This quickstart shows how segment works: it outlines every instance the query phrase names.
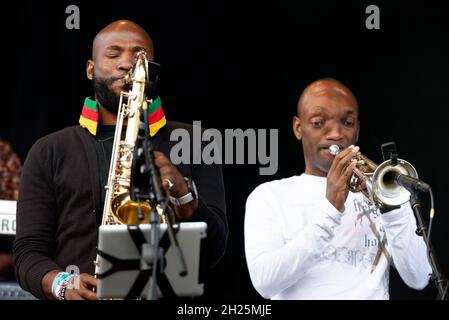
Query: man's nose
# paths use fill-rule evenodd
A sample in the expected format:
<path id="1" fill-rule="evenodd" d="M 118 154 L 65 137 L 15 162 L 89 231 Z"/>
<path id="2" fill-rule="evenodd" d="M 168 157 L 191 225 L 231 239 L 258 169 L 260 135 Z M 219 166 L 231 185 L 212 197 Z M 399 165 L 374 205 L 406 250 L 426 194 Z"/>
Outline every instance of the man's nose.
<path id="1" fill-rule="evenodd" d="M 340 124 L 336 124 L 330 128 L 326 136 L 327 139 L 330 140 L 334 141 L 338 141 L 343 139 L 343 134 L 342 127 Z"/>
<path id="2" fill-rule="evenodd" d="M 134 55 L 128 54 L 124 54 L 120 60 L 118 66 L 117 66 L 119 70 L 127 72 L 132 68 L 134 61 Z"/>

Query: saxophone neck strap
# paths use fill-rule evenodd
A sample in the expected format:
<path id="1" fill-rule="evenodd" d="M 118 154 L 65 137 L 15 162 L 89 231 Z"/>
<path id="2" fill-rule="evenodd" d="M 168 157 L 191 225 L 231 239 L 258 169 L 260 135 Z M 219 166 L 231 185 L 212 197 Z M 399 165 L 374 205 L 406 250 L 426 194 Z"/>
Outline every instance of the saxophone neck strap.
<path id="1" fill-rule="evenodd" d="M 79 121 L 80 126 L 85 128 L 95 137 L 97 133 L 98 124 L 99 120 L 99 106 L 96 100 L 91 97 L 87 97 L 84 102 L 82 110 Z M 165 126 L 167 121 L 163 110 L 162 105 L 161 99 L 159 96 L 152 101 L 148 101 L 149 105 L 147 109 L 148 123 L 149 121 L 150 136 L 152 137 L 157 134 L 160 129 Z"/>

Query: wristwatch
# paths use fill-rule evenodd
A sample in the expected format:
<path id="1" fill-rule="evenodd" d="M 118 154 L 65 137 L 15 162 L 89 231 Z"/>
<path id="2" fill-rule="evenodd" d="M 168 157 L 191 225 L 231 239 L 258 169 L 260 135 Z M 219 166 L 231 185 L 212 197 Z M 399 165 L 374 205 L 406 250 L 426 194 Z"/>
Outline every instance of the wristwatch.
<path id="1" fill-rule="evenodd" d="M 188 178 L 184 177 L 185 182 L 186 181 L 188 189 L 188 193 L 185 195 L 178 198 L 177 198 L 170 196 L 170 202 L 176 206 L 180 206 L 188 203 L 197 199 L 197 190 L 194 181 Z"/>

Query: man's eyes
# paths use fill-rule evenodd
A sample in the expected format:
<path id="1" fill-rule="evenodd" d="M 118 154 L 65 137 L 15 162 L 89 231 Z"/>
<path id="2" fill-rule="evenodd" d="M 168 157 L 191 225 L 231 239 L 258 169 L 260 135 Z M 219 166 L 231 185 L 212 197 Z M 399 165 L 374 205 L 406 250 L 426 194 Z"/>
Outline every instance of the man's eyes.
<path id="1" fill-rule="evenodd" d="M 311 122 L 312 126 L 316 128 L 320 128 L 324 126 L 325 121 L 323 120 L 312 120 Z M 343 122 L 345 126 L 352 127 L 355 125 L 355 121 L 351 120 L 344 120 Z"/>
<path id="2" fill-rule="evenodd" d="M 350 126 L 351 127 L 355 125 L 355 122 L 351 120 L 346 120 L 345 123 L 346 126 Z"/>
<path id="3" fill-rule="evenodd" d="M 119 57 L 120 53 L 118 52 L 108 52 L 107 54 L 106 52 L 106 57 L 110 58 L 114 58 Z"/>
<path id="4" fill-rule="evenodd" d="M 319 120 L 315 120 L 311 122 L 313 127 L 319 128 L 323 126 L 324 122 L 325 121 Z"/>

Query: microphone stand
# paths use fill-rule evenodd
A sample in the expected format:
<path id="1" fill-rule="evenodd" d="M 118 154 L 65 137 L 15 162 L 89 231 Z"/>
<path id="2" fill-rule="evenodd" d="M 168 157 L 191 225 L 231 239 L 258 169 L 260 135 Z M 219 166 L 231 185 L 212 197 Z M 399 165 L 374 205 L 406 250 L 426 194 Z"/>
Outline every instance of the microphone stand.
<path id="1" fill-rule="evenodd" d="M 140 188 L 133 184 L 133 189 L 137 190 L 139 193 L 132 193 L 137 200 L 149 197 L 144 194 L 149 194 L 150 201 L 152 204 L 152 208 L 149 221 L 151 225 L 150 244 L 146 243 L 142 245 L 142 264 L 145 266 L 152 265 L 152 274 L 147 295 L 147 300 L 157 300 L 157 270 L 159 266 L 162 273 L 164 268 L 163 264 L 163 249 L 159 247 L 160 235 L 160 226 L 161 222 L 158 214 L 157 207 L 159 205 L 165 218 L 167 226 L 167 230 L 180 270 L 180 275 L 184 277 L 187 273 L 186 265 L 183 254 L 174 233 L 170 215 L 166 212 L 169 205 L 169 199 L 162 185 L 159 171 L 154 162 L 154 151 L 152 143 L 150 139 L 148 117 L 146 108 L 140 107 L 140 116 L 142 117 L 140 123 L 138 139 L 136 146 L 134 163 L 137 163 L 137 158 L 143 156 L 144 164 L 139 167 L 134 166 L 134 170 L 133 179 L 139 172 L 144 183 L 143 194 L 140 194 Z M 138 206 L 139 218 L 142 221 L 144 217 L 142 213 L 141 206 Z"/>
<path id="2" fill-rule="evenodd" d="M 430 186 L 423 182 L 416 179 L 416 183 L 401 183 L 401 181 L 396 180 L 397 183 L 407 189 L 411 193 L 410 202 L 411 206 L 418 222 L 416 234 L 423 237 L 425 243 L 427 248 L 427 254 L 429 263 L 432 269 L 431 279 L 430 280 L 435 282 L 438 292 L 437 299 L 446 300 L 448 292 L 448 282 L 442 273 L 436 258 L 435 252 L 430 242 L 426 223 L 424 220 L 421 210 L 421 205 L 418 196 L 419 191 L 429 192 L 431 199 L 433 210 L 433 195 Z M 381 145 L 382 153 L 384 160 L 390 159 L 392 167 L 398 164 L 398 154 L 395 142 L 388 142 Z"/>
<path id="3" fill-rule="evenodd" d="M 447 296 L 448 292 L 448 282 L 441 270 L 436 258 L 435 252 L 432 246 L 428 237 L 427 228 L 426 222 L 424 221 L 423 216 L 421 210 L 421 205 L 417 195 L 419 191 L 414 189 L 415 190 L 409 190 L 411 194 L 410 203 L 418 222 L 416 233 L 423 238 L 427 247 L 428 259 L 432 269 L 431 281 L 435 281 L 434 282 L 438 290 L 437 300 L 445 300 L 449 298 Z"/>

